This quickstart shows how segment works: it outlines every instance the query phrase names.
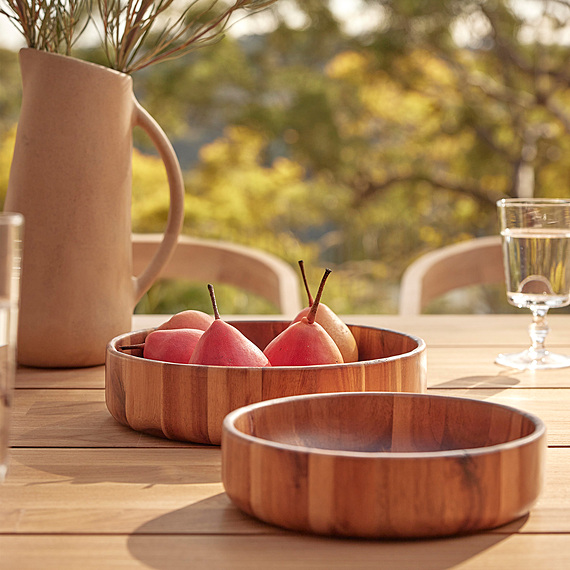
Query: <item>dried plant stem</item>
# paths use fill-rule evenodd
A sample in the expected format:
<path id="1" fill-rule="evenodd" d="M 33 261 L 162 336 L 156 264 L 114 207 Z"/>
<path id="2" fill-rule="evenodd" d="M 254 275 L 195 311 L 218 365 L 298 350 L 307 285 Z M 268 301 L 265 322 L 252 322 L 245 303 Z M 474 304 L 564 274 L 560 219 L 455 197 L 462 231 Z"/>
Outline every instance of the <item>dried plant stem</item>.
<path id="1" fill-rule="evenodd" d="M 70 55 L 72 47 L 76 40 L 81 34 L 88 22 L 91 6 L 91 0 L 45 0 L 35 1 L 13 0 L 1 0 L 0 5 L 0 13 L 8 18 L 23 35 L 29 47 L 42 50 Z M 79 29 L 81 23 L 85 24 Z"/>
<path id="2" fill-rule="evenodd" d="M 75 42 L 90 21 L 101 21 L 103 46 L 111 67 L 125 73 L 131 73 L 158 62 L 177 57 L 197 48 L 213 44 L 221 39 L 233 14 L 241 11 L 258 12 L 272 4 L 277 0 L 190 0 L 186 2 L 179 0 L 97 0 L 98 15 L 92 19 L 93 0 L 41 0 L 37 1 L 15 0 L 0 0 L 0 15 L 6 16 L 24 36 L 29 47 L 69 55 Z"/>
<path id="3" fill-rule="evenodd" d="M 276 0 L 235 0 L 220 7 L 218 0 L 190 0 L 182 11 L 177 10 L 178 4 L 171 0 L 152 2 L 145 0 L 129 0 L 122 2 L 115 0 L 98 0 L 99 12 L 103 22 L 104 45 L 111 67 L 126 73 L 131 73 L 158 62 L 177 57 L 194 49 L 215 43 L 221 39 L 231 16 L 237 11 L 248 10 L 254 12 L 266 8 Z M 160 28 L 160 23 L 170 16 L 171 17 Z"/>

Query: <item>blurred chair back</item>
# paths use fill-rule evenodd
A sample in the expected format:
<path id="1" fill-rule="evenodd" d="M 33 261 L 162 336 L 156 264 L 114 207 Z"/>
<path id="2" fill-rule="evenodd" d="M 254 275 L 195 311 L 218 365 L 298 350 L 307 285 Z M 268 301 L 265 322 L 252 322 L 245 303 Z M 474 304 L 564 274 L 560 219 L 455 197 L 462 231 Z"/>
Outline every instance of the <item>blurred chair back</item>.
<path id="1" fill-rule="evenodd" d="M 401 282 L 399 304 L 399 314 L 404 315 L 420 314 L 431 301 L 450 291 L 472 285 L 479 285 L 501 283 L 505 280 L 502 252 L 501 236 L 493 236 L 478 238 L 450 245 L 425 254 L 410 264 L 404 273 Z"/>
<path id="2" fill-rule="evenodd" d="M 222 241 L 201 239 L 181 235 L 178 239 L 178 243 L 170 260 L 160 275 L 160 279 L 177 279 L 214 284 L 219 283 L 232 285 L 265 298 L 274 304 L 282 315 L 293 317 L 302 309 L 299 277 L 294 268 L 274 255 L 256 249 Z M 155 234 L 132 234 L 134 275 L 138 275 L 146 267 L 160 243 L 161 235 Z"/>

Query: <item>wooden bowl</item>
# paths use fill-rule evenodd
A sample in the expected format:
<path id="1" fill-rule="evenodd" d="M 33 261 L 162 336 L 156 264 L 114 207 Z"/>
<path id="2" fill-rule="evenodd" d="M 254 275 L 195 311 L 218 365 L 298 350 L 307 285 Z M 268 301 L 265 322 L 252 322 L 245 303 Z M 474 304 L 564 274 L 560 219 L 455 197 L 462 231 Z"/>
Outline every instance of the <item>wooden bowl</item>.
<path id="1" fill-rule="evenodd" d="M 364 537 L 428 537 L 461 534 L 499 526 L 525 515 L 538 496 L 542 483 L 546 444 L 545 427 L 540 419 L 507 406 L 464 398 L 415 394 L 366 392 L 298 396 L 257 403 L 231 412 L 224 420 L 222 443 L 222 479 L 226 492 L 238 508 L 266 522 L 294 530 L 319 534 Z"/>
<path id="2" fill-rule="evenodd" d="M 107 346 L 105 379 L 107 407 L 114 418 L 135 430 L 175 440 L 219 445 L 221 441 L 222 422 L 226 414 L 240 407 L 256 402 L 279 397 L 321 392 L 381 391 L 423 392 L 426 388 L 426 363 L 425 342 L 418 338 L 398 332 L 370 327 L 350 326 L 357 341 L 362 360 L 356 363 L 303 367 L 222 367 L 164 363 L 142 358 L 142 352 L 128 354 L 118 350 L 118 346 L 141 343 L 152 329 L 122 335 L 112 340 Z M 242 321 L 232 323 L 261 348 L 289 325 L 288 321 Z"/>

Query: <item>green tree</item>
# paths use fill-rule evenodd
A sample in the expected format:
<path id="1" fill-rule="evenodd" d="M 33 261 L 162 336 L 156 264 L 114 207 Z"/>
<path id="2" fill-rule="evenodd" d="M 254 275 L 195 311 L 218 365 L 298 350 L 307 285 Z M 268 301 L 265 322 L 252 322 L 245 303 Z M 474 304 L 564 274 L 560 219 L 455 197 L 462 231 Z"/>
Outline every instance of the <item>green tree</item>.
<path id="1" fill-rule="evenodd" d="M 0 136 L 7 130 L 11 129 L 17 120 L 20 104 L 21 89 L 20 82 L 20 75 L 17 56 L 14 52 L 0 49 Z"/>
<path id="2" fill-rule="evenodd" d="M 261 36 L 236 39 L 230 36 L 210 48 L 135 74 L 136 94 L 174 141 L 184 167 L 187 193 L 185 233 L 234 241 L 267 249 L 293 263 L 305 257 L 311 282 L 317 282 L 325 264 L 335 269 L 327 285 L 326 302 L 340 312 L 394 311 L 398 281 L 406 265 L 424 251 L 476 235 L 496 233 L 495 199 L 513 195 L 568 196 L 570 129 L 569 78 L 565 68 L 569 48 L 557 38 L 566 28 L 570 9 L 564 2 L 535 2 L 535 13 L 521 12 L 519 3 L 497 0 L 363 0 L 359 4 L 374 25 L 349 33 L 326 1 L 290 2 L 305 22 L 294 28 L 278 3 L 274 7 L 275 30 Z M 134 224 L 141 231 L 161 231 L 167 214 L 167 193 L 160 181 L 161 164 L 145 157 L 146 166 L 135 164 Z M 136 143 L 145 152 L 151 147 L 142 136 Z"/>
<path id="3" fill-rule="evenodd" d="M 549 24 L 554 31 L 564 25 L 563 17 L 552 13 L 546 1 L 533 22 L 505 1 L 426 1 L 369 1 L 366 6 L 380 14 L 378 27 L 349 37 L 324 1 L 296 3 L 308 22 L 303 29 L 293 29 L 283 17 L 272 34 L 242 43 L 229 38 L 201 57 L 163 67 L 161 76 L 139 78 L 141 96 L 159 117 L 178 126 L 181 136 L 219 135 L 212 147 L 225 151 L 198 155 L 187 177 L 193 212 L 187 216 L 187 230 L 248 242 L 251 235 L 265 235 L 259 242 L 271 249 L 284 241 L 270 238 L 275 222 L 275 196 L 295 214 L 294 219 L 281 218 L 299 242 L 311 244 L 318 252 L 312 280 L 326 263 L 336 270 L 327 291 L 340 311 L 393 311 L 397 281 L 405 267 L 418 253 L 475 235 L 496 233 L 495 199 L 509 195 L 565 195 L 568 164 L 567 78 L 563 70 L 568 48 L 541 40 L 538 31 Z M 268 170 L 276 168 L 280 156 L 301 167 L 302 177 L 282 183 L 273 197 L 240 183 L 266 184 Z M 236 191 L 231 198 L 215 187 L 221 181 Z M 226 124 L 240 125 L 248 130 L 222 132 Z M 243 137 L 257 137 L 258 143 L 248 145 Z M 258 231 L 263 222 L 270 230 L 266 235 Z M 263 201 L 247 200 L 247 194 L 256 195 Z M 207 221 L 207 211 L 221 223 Z"/>

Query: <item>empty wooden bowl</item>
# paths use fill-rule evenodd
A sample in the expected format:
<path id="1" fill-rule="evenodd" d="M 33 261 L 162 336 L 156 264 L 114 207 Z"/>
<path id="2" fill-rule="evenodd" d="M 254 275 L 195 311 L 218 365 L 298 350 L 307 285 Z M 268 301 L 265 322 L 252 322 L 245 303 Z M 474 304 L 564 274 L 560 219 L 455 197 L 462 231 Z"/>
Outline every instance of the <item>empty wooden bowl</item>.
<path id="1" fill-rule="evenodd" d="M 367 392 L 298 396 L 257 403 L 234 411 L 224 419 L 222 443 L 222 479 L 226 492 L 238 508 L 266 522 L 294 530 L 327 535 L 403 538 L 454 535 L 500 526 L 526 514 L 538 496 L 542 484 L 546 442 L 545 427 L 540 419 L 510 407 L 464 398 L 415 394 Z"/>
<path id="2" fill-rule="evenodd" d="M 285 396 L 314 393 L 360 391 L 386 391 L 423 392 L 426 388 L 426 365 L 425 342 L 417 337 L 389 330 L 362 326 L 350 326 L 359 346 L 361 361 L 347 364 L 297 367 L 224 367 L 166 363 L 142 358 L 142 349 L 129 354 L 119 350 L 120 346 L 141 343 L 152 329 L 125 334 L 115 338 L 107 346 L 105 381 L 107 407 L 114 418 L 135 430 L 180 441 L 220 445 L 223 419 L 230 411 L 255 402 Z M 290 323 L 283 321 L 237 321 L 232 323 L 262 349 Z"/>

